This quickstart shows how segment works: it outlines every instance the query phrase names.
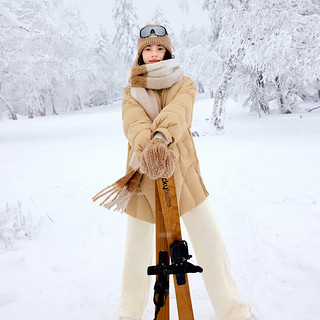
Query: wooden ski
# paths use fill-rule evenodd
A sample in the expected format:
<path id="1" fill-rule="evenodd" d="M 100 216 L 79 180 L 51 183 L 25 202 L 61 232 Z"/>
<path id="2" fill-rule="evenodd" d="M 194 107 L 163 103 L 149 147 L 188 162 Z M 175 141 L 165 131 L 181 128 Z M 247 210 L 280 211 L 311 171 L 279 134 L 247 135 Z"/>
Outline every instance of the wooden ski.
<path id="1" fill-rule="evenodd" d="M 159 195 L 157 187 L 155 187 L 155 202 L 156 224 L 156 263 L 158 266 L 159 262 L 159 252 L 162 251 L 167 252 L 167 258 L 169 262 L 169 249 L 163 217 L 161 207 Z M 169 320 L 169 296 L 166 300 L 165 304 L 160 310 L 157 316 L 157 320 Z M 167 277 L 167 281 L 169 282 L 169 274 Z M 159 277 L 160 276 L 157 276 L 157 281 Z"/>
<path id="2" fill-rule="evenodd" d="M 182 240 L 179 214 L 177 197 L 176 193 L 174 177 L 173 176 L 168 179 L 160 178 L 156 180 L 156 192 L 158 192 L 159 200 L 156 196 L 156 207 L 159 213 L 159 203 L 160 201 L 161 215 L 157 214 L 157 216 L 163 216 L 162 219 L 158 217 L 156 223 L 158 224 L 157 235 L 157 241 L 162 244 L 163 240 L 163 236 L 165 235 L 167 243 L 167 249 L 170 253 L 168 249 L 176 240 L 180 241 Z M 185 273 L 186 283 L 183 285 L 177 285 L 177 276 L 174 274 L 174 282 L 179 320 L 193 320 L 194 318 L 190 293 L 187 275 Z M 166 320 L 169 319 L 169 312 L 165 309 L 162 320 Z M 159 251 L 157 250 L 157 256 Z"/>

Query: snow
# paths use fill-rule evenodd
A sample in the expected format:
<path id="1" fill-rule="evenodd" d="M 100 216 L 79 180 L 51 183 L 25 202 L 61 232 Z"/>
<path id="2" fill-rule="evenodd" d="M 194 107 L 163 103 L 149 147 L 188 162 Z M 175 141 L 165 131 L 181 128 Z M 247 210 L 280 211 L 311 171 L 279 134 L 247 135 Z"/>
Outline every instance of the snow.
<path id="1" fill-rule="evenodd" d="M 22 214 L 30 220 L 33 228 L 23 240 L 21 234 L 10 233 L 7 244 L 0 238 L 0 319 L 9 320 L 92 320 L 119 319 L 119 306 L 126 222 L 126 216 L 108 211 L 91 202 L 91 197 L 102 188 L 113 182 L 124 173 L 127 147 L 121 124 L 121 102 L 103 108 L 65 115 L 0 122 L 0 212 L 4 213 L 7 203 L 11 211 L 20 201 Z M 227 246 L 234 276 L 242 296 L 249 303 L 258 320 L 319 320 L 320 310 L 318 300 L 320 284 L 319 224 L 320 202 L 319 140 L 320 136 L 320 113 L 316 111 L 310 113 L 303 111 L 289 115 L 272 115 L 260 118 L 254 113 L 244 112 L 233 100 L 228 102 L 224 135 L 214 135 L 207 127 L 213 101 L 199 96 L 196 102 L 193 129 L 201 133 L 195 140 L 203 177 L 210 194 L 210 199 Z M 216 319 L 200 275 L 189 275 L 195 319 Z M 153 318 L 152 289 L 143 320 Z M 173 292 L 171 293 L 172 319 L 177 319 Z M 189 240 L 183 227 L 184 239 Z"/>

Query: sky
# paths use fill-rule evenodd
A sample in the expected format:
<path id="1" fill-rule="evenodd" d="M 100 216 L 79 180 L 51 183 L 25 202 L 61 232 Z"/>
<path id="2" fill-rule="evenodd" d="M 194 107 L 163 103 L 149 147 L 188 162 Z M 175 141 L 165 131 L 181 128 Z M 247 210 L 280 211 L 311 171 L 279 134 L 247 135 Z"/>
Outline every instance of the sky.
<path id="1" fill-rule="evenodd" d="M 137 10 L 138 22 L 141 27 L 146 24 L 153 15 L 156 6 L 160 6 L 163 10 L 166 19 L 169 21 L 171 29 L 177 34 L 184 26 L 189 27 L 193 25 L 202 26 L 208 24 L 208 20 L 207 13 L 202 10 L 202 0 L 155 0 L 151 2 L 147 2 L 144 0 L 134 0 L 133 3 Z M 100 24 L 101 24 L 108 28 L 113 32 L 112 10 L 114 6 L 115 0 L 65 0 L 65 2 L 77 6 L 80 10 L 82 16 L 88 27 L 91 37 L 95 34 Z M 189 4 L 188 13 L 187 11 L 184 15 L 179 7 L 179 4 L 186 2 Z"/>

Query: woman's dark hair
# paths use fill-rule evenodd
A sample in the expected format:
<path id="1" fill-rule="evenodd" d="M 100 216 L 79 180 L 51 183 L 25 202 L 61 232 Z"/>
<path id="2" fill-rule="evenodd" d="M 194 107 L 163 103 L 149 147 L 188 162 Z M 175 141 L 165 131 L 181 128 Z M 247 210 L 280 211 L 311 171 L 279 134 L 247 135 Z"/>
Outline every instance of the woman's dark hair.
<path id="1" fill-rule="evenodd" d="M 174 57 L 167 49 L 166 50 L 163 60 L 168 60 Z M 142 53 L 142 51 L 138 60 L 138 65 L 142 65 L 145 64 L 143 60 Z"/>

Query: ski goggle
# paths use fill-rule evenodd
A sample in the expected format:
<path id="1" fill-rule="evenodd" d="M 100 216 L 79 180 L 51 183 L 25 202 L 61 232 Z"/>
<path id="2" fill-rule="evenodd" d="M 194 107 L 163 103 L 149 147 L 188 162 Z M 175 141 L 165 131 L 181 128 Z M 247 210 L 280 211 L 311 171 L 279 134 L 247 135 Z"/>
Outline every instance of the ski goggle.
<path id="1" fill-rule="evenodd" d="M 165 27 L 158 25 L 160 26 L 155 25 L 157 26 L 147 26 L 141 29 L 140 32 L 140 37 L 142 38 L 146 38 L 151 36 L 152 35 L 160 36 L 164 36 L 168 34 L 166 29 L 165 28 Z"/>

